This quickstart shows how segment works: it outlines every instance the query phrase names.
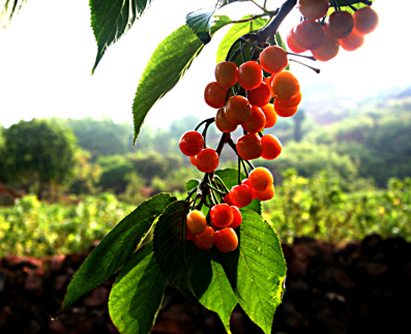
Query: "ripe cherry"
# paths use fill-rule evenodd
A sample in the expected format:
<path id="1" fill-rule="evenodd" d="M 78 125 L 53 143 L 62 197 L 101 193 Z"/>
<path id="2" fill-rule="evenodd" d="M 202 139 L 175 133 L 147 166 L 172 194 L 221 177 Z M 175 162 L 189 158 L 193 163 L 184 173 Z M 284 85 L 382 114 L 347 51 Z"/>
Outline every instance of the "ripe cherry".
<path id="1" fill-rule="evenodd" d="M 241 225 L 242 221 L 242 215 L 239 209 L 235 206 L 231 206 L 231 209 L 233 213 L 233 221 L 231 225 L 229 225 L 229 227 L 234 228 L 236 228 Z"/>
<path id="2" fill-rule="evenodd" d="M 225 115 L 225 110 L 224 108 L 220 108 L 217 112 L 215 120 L 215 123 L 217 127 L 221 132 L 225 133 L 229 133 L 235 131 L 237 127 L 237 125 L 233 124 L 227 120 L 226 116 Z"/>
<path id="3" fill-rule="evenodd" d="M 247 91 L 247 95 L 248 99 L 252 105 L 258 106 L 261 107 L 265 105 L 270 102 L 271 97 L 271 91 L 269 86 L 263 81 L 259 87 L 253 90 Z"/>
<path id="4" fill-rule="evenodd" d="M 259 64 L 255 61 L 248 61 L 239 66 L 238 71 L 238 82 L 240 86 L 247 90 L 252 90 L 258 87 L 261 83 L 263 79 L 262 70 Z"/>
<path id="5" fill-rule="evenodd" d="M 335 38 L 327 31 L 324 35 L 324 39 L 322 45 L 318 48 L 314 50 L 311 51 L 315 59 L 325 62 L 336 57 L 339 51 L 339 41 Z"/>
<path id="6" fill-rule="evenodd" d="M 236 233 L 233 228 L 229 227 L 227 227 L 220 230 L 215 231 L 214 240 L 215 246 L 222 252 L 228 252 L 232 251 L 236 249 L 238 245 L 238 238 Z"/>
<path id="7" fill-rule="evenodd" d="M 347 36 L 352 32 L 354 25 L 354 21 L 353 17 L 351 13 L 347 11 L 334 11 L 327 19 L 327 27 L 328 31 L 334 38 L 339 39 L 343 38 Z"/>
<path id="8" fill-rule="evenodd" d="M 203 149 L 204 145 L 204 139 L 200 133 L 196 131 L 192 130 L 184 133 L 181 137 L 179 143 L 179 147 L 182 153 L 187 156 L 194 156 L 200 152 Z"/>
<path id="9" fill-rule="evenodd" d="M 282 108 L 287 108 L 294 107 L 298 106 L 301 101 L 302 97 L 302 94 L 300 90 L 298 93 L 294 95 L 290 98 L 286 100 L 281 99 L 277 97 L 275 100 L 279 107 L 280 106 Z"/>
<path id="10" fill-rule="evenodd" d="M 257 167 L 250 172 L 248 180 L 249 180 L 249 183 L 253 190 L 258 191 L 264 191 L 268 189 L 273 183 L 274 181 L 273 177 L 271 173 L 267 168 L 263 167 Z"/>
<path id="11" fill-rule="evenodd" d="M 282 145 L 279 139 L 273 135 L 269 134 L 265 134 L 261 139 L 263 149 L 261 157 L 268 160 L 272 160 L 278 157 L 280 154 L 282 150 Z"/>
<path id="12" fill-rule="evenodd" d="M 361 34 L 354 30 L 346 37 L 339 40 L 340 45 L 344 50 L 349 51 L 354 51 L 360 48 L 364 43 L 365 39 L 364 35 Z"/>
<path id="13" fill-rule="evenodd" d="M 210 215 L 212 223 L 218 228 L 229 226 L 233 221 L 234 216 L 230 206 L 225 203 L 221 203 L 223 204 L 218 204 L 213 206 L 210 211 Z"/>
<path id="14" fill-rule="evenodd" d="M 205 148 L 200 151 L 201 152 L 196 155 L 196 165 L 198 169 L 202 172 L 207 173 L 213 172 L 218 166 L 219 162 L 219 157 L 217 153 L 214 149 L 209 148 Z"/>
<path id="15" fill-rule="evenodd" d="M 288 60 L 286 52 L 282 48 L 278 46 L 273 45 L 266 48 L 262 51 L 259 57 L 261 68 L 262 66 L 263 70 L 269 73 L 278 73 L 286 68 L 288 64 Z"/>
<path id="16" fill-rule="evenodd" d="M 295 27 L 293 36 L 294 36 L 295 41 L 301 48 L 309 50 L 313 50 L 321 46 L 324 36 L 322 25 L 318 22 L 313 20 L 308 19 L 300 23 Z"/>
<path id="17" fill-rule="evenodd" d="M 292 73 L 288 71 L 282 71 L 275 76 L 271 83 L 273 92 L 274 92 L 275 96 L 281 99 L 285 100 L 289 99 L 300 91 L 300 86 L 298 81 Z"/>
<path id="18" fill-rule="evenodd" d="M 274 97 L 274 94 L 271 87 L 271 82 L 275 75 L 274 73 L 273 75 L 264 78 L 263 81 L 268 87 L 270 92 L 270 99 Z"/>
<path id="19" fill-rule="evenodd" d="M 210 249 L 214 244 L 214 238 L 215 234 L 214 230 L 211 226 L 207 225 L 205 231 L 201 233 L 194 236 L 194 242 L 196 246 L 200 249 L 205 250 Z"/>
<path id="20" fill-rule="evenodd" d="M 277 120 L 277 115 L 275 111 L 274 112 L 274 108 L 273 104 L 269 103 L 268 104 L 262 107 L 261 108 L 265 116 L 266 120 L 265 128 L 269 128 L 274 126 L 276 124 Z"/>
<path id="21" fill-rule="evenodd" d="M 374 31 L 377 27 L 379 22 L 379 18 L 377 13 L 369 6 L 358 9 L 353 15 L 354 23 L 354 29 L 359 33 L 365 35 L 363 34 L 368 34 Z"/>
<path id="22" fill-rule="evenodd" d="M 299 0 L 298 3 L 297 7 L 301 13 L 306 19 L 310 19 L 314 20 L 319 19 L 325 16 L 329 8 L 329 0 Z"/>
<path id="23" fill-rule="evenodd" d="M 215 108 L 220 108 L 224 106 L 225 104 L 227 92 L 227 88 L 221 86 L 216 82 L 212 82 L 207 85 L 205 89 L 204 96 L 205 101 L 210 107 Z"/>
<path id="24" fill-rule="evenodd" d="M 225 116 L 228 121 L 234 125 L 238 125 L 242 123 L 250 116 L 252 107 L 248 99 L 241 95 L 237 95 L 229 98 L 226 104 L 225 111 Z"/>
<path id="25" fill-rule="evenodd" d="M 190 157 L 190 161 L 192 165 L 197 166 L 197 161 L 196 156 L 190 156 L 189 159 Z"/>
<path id="26" fill-rule="evenodd" d="M 265 116 L 261 109 L 257 106 L 253 105 L 252 110 L 250 115 L 241 125 L 243 129 L 247 132 L 252 133 L 257 133 L 264 129 L 266 121 Z"/>
<path id="27" fill-rule="evenodd" d="M 250 204 L 252 200 L 252 192 L 249 186 L 244 184 L 239 185 L 235 186 L 230 190 L 230 197 L 233 205 L 239 208 L 245 207 L 246 206 Z"/>
<path id="28" fill-rule="evenodd" d="M 262 191 L 253 190 L 253 195 L 254 193 L 255 197 L 261 201 L 265 201 L 269 200 L 273 198 L 275 194 L 275 189 L 274 185 L 270 185 L 266 190 Z"/>
<path id="29" fill-rule="evenodd" d="M 233 86 L 237 83 L 238 75 L 238 68 L 236 64 L 232 62 L 228 61 L 224 61 L 217 64 L 215 70 L 215 77 L 217 82 L 220 86 L 228 88 Z"/>
<path id="30" fill-rule="evenodd" d="M 277 115 L 285 118 L 294 116 L 298 110 L 298 105 L 293 107 L 283 107 L 279 105 L 279 103 L 280 99 L 276 99 L 275 101 L 274 99 L 274 109 Z"/>
<path id="31" fill-rule="evenodd" d="M 205 231 L 207 224 L 206 218 L 202 212 L 198 210 L 193 210 L 188 213 L 186 220 L 187 229 L 194 235 L 196 235 Z"/>
<path id="32" fill-rule="evenodd" d="M 307 51 L 308 49 L 303 48 L 300 46 L 298 44 L 295 40 L 295 36 L 294 35 L 295 31 L 295 27 L 293 27 L 289 32 L 287 35 L 286 42 L 287 40 L 287 44 L 290 50 L 295 53 L 301 53 Z"/>
<path id="33" fill-rule="evenodd" d="M 236 145 L 237 152 L 241 158 L 248 160 L 256 159 L 260 157 L 262 153 L 262 145 L 261 140 L 259 136 L 253 133 L 249 133 L 238 138 Z"/>

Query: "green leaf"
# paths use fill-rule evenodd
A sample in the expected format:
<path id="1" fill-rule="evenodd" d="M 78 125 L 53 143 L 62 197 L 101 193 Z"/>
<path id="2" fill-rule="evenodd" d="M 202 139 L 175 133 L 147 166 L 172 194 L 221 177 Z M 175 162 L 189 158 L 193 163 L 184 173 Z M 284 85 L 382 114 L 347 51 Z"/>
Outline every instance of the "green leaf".
<path id="1" fill-rule="evenodd" d="M 185 188 L 187 192 L 189 192 L 195 188 L 200 184 L 200 181 L 198 180 L 191 179 L 193 180 L 190 180 L 186 183 Z"/>
<path id="2" fill-rule="evenodd" d="M 278 305 L 281 303 L 284 290 L 284 282 L 286 275 L 286 264 L 279 240 L 277 235 L 268 223 L 263 220 L 261 216 L 254 212 L 246 209 L 241 209 L 243 220 L 238 232 L 239 240 L 239 247 L 234 251 L 230 253 L 220 255 L 224 267 L 239 301 L 240 305 L 250 318 L 254 322 L 266 333 L 271 333 L 271 329 L 274 313 Z"/>
<path id="3" fill-rule="evenodd" d="M 152 241 L 136 253 L 127 263 L 121 271 L 112 288 L 108 302 L 110 316 L 114 324 L 121 333 L 144 334 L 150 333 L 163 300 L 166 284 L 166 280 L 162 274 L 154 255 Z"/>
<path id="4" fill-rule="evenodd" d="M 228 169 L 218 170 L 214 173 L 221 178 L 227 187 L 229 189 L 230 189 L 235 186 L 238 185 L 238 170 L 234 168 L 226 168 Z M 254 211 L 259 214 L 261 215 L 262 211 L 262 206 L 261 201 L 260 201 L 256 199 L 252 201 L 252 203 L 247 206 L 247 209 Z M 241 180 L 245 180 L 246 176 L 245 174 L 241 173 Z"/>
<path id="5" fill-rule="evenodd" d="M 195 58 L 202 50 L 204 44 L 187 25 L 183 25 L 162 41 L 152 55 L 139 83 L 133 105 L 134 133 L 134 144 L 140 132 L 146 116 L 154 104 L 177 84 L 191 64 Z"/>
<path id="6" fill-rule="evenodd" d="M 199 39 L 200 39 L 206 44 L 211 41 L 210 31 L 212 18 L 217 8 L 218 2 L 216 5 L 206 8 L 202 8 L 193 12 L 188 13 L 186 17 L 186 24 L 195 32 Z"/>
<path id="7" fill-rule="evenodd" d="M 363 3 L 362 1 L 358 0 L 336 0 L 337 4 L 340 8 L 340 10 L 348 11 L 349 12 L 353 14 L 355 11 L 348 5 L 350 5 L 356 9 L 357 9 L 368 6 L 370 4 Z M 334 8 L 330 6 L 330 11 L 326 14 L 329 15 L 335 10 Z M 371 3 L 375 0 L 371 0 L 370 3 Z"/>
<path id="8" fill-rule="evenodd" d="M 196 247 L 193 242 L 189 241 L 186 246 L 187 256 L 187 263 L 190 281 L 195 295 L 203 306 L 212 311 L 216 312 L 219 316 L 228 333 L 231 333 L 230 328 L 230 318 L 233 310 L 237 303 L 237 298 L 233 290 L 222 266 L 219 260 L 219 251 L 214 248 L 210 250 L 201 250 Z"/>
<path id="9" fill-rule="evenodd" d="M 104 53 L 108 47 L 119 39 L 133 24 L 137 20 L 138 20 L 150 4 L 151 0 L 90 0 L 91 18 L 91 24 L 98 47 L 96 60 L 92 71 L 93 73 L 104 54 Z"/>
<path id="10" fill-rule="evenodd" d="M 20 11 L 22 7 L 28 1 L 24 0 L 6 0 L 1 2 L 3 3 L 1 4 L 0 4 L 3 8 L 1 9 L 0 16 L 0 27 L 4 29 L 5 28 L 10 25 L 12 18 Z"/>
<path id="11" fill-rule="evenodd" d="M 160 216 L 155 228 L 153 240 L 155 256 L 164 275 L 171 284 L 180 286 L 182 289 L 188 288 L 188 275 L 185 260 L 185 241 L 183 233 L 183 228 L 185 225 L 185 219 L 190 205 L 184 201 L 177 201 L 168 206 L 166 210 Z"/>
<path id="12" fill-rule="evenodd" d="M 221 0 L 220 3 L 221 3 L 221 7 L 227 5 L 231 3 L 238 2 L 242 2 L 251 1 L 249 0 Z"/>
<path id="13" fill-rule="evenodd" d="M 219 29 L 223 26 L 232 22 L 227 16 L 214 16 L 215 11 L 221 6 L 221 0 L 218 0 L 215 5 L 206 8 L 202 8 L 198 10 L 188 13 L 186 17 L 186 24 L 195 32 L 199 39 L 200 39 L 206 44 L 211 41 L 211 36 Z"/>
<path id="14" fill-rule="evenodd" d="M 98 245 L 90 254 L 75 274 L 68 287 L 62 308 L 63 311 L 73 303 L 77 299 L 104 281 L 121 268 L 142 242 L 149 232 L 155 220 L 168 205 L 176 200 L 175 198 L 163 193 L 150 198 L 122 220 L 118 224 Z"/>
<path id="15" fill-rule="evenodd" d="M 217 59 L 216 57 L 217 63 L 225 60 L 229 51 L 231 47 L 238 38 L 246 34 L 257 30 L 262 28 L 266 24 L 268 20 L 263 18 L 258 18 L 251 22 L 235 23 L 233 26 L 227 33 L 221 42 L 218 48 L 217 53 Z M 250 17 L 248 15 L 245 19 Z"/>

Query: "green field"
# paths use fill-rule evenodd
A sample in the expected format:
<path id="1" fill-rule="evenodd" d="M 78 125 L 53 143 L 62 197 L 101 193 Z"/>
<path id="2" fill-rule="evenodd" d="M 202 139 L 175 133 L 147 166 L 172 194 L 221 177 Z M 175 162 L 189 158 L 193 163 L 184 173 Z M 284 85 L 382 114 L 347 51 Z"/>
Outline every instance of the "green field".
<path id="1" fill-rule="evenodd" d="M 276 188 L 276 197 L 263 205 L 264 216 L 274 227 L 280 236 L 282 242 L 291 243 L 296 236 L 307 236 L 335 243 L 342 243 L 360 239 L 372 233 L 378 233 L 384 237 L 399 236 L 411 242 L 411 178 L 407 178 L 402 181 L 394 178 L 390 180 L 387 189 L 347 193 L 342 191 L 338 181 L 322 173 L 312 178 L 300 177 L 293 169 L 284 174 L 284 183 Z M 81 198 L 72 198 L 60 203 L 50 203 L 38 201 L 34 195 L 26 196 L 16 201 L 13 207 L 0 207 L 0 257 L 9 254 L 24 256 L 50 256 L 56 254 L 87 252 L 95 241 L 101 240 L 123 217 L 133 210 L 135 206 L 118 201 L 114 195 L 105 193 L 98 197 L 88 196 Z"/>

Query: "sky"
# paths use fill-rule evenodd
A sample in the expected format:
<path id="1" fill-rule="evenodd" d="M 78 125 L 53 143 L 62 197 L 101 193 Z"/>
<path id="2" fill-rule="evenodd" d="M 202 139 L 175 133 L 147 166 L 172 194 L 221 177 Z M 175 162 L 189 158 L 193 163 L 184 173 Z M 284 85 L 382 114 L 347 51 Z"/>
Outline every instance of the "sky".
<path id="1" fill-rule="evenodd" d="M 132 103 L 138 83 L 151 54 L 162 39 L 182 24 L 187 13 L 202 6 L 205 1 L 197 0 L 180 0 L 177 8 L 174 1 L 154 1 L 149 9 L 137 23 L 116 43 L 109 47 L 93 75 L 91 73 L 97 49 L 90 23 L 90 12 L 87 1 L 42 0 L 29 2 L 6 29 L 0 29 L 0 123 L 7 127 L 23 119 L 57 117 L 81 119 L 88 116 L 99 119 L 105 115 L 117 122 L 132 122 Z M 302 66 L 293 64 L 292 70 L 299 80 L 304 94 L 304 88 L 320 87 L 325 84 L 335 85 L 336 97 L 362 98 L 395 88 L 400 89 L 411 85 L 411 67 L 401 26 L 406 26 L 411 7 L 411 2 L 395 0 L 376 0 L 373 7 L 380 15 L 380 24 L 376 31 L 366 37 L 365 45 L 359 50 L 352 52 L 341 51 L 336 58 L 326 63 L 314 62 L 313 66 L 321 68 L 319 75 Z M 144 122 L 153 127 L 166 127 L 171 121 L 192 114 L 205 118 L 214 116 L 215 110 L 205 105 L 203 97 L 205 86 L 214 79 L 215 56 L 218 45 L 228 28 L 218 32 L 211 42 L 204 49 L 185 76 L 174 89 L 154 105 Z M 219 13 L 229 15 L 232 19 L 239 18 L 250 10 L 250 2 L 227 6 Z M 300 18 L 296 8 L 279 29 L 284 35 Z M 275 7 L 282 2 L 268 1 Z"/>

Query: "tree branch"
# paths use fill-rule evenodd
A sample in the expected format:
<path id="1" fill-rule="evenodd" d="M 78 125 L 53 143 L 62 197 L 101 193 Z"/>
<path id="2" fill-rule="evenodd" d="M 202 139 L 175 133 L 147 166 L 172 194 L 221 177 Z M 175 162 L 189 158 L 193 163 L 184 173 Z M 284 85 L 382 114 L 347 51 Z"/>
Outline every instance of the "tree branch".
<path id="1" fill-rule="evenodd" d="M 298 0 L 288 0 L 283 3 L 274 19 L 272 21 L 268 26 L 258 32 L 257 35 L 258 44 L 262 46 L 264 46 L 265 43 L 269 36 L 271 36 L 275 34 L 278 28 L 282 22 L 285 18 L 295 6 L 297 1 Z"/>

